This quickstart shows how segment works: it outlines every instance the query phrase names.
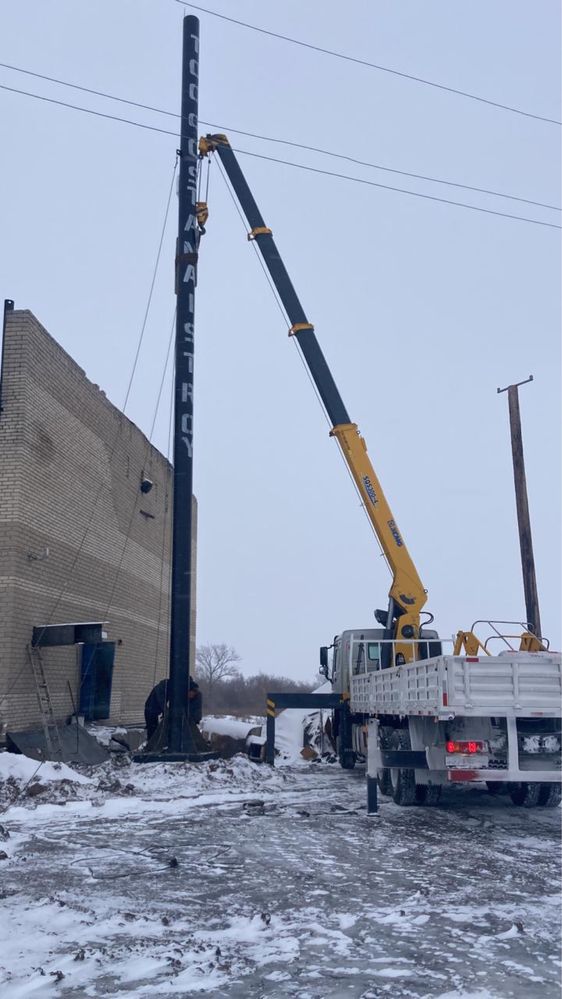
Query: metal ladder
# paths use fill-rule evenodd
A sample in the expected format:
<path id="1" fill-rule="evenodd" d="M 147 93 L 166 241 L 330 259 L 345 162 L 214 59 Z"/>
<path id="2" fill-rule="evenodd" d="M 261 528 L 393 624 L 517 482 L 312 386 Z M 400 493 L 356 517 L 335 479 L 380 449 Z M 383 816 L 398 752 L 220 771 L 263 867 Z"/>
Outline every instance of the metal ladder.
<path id="1" fill-rule="evenodd" d="M 63 753 L 59 730 L 56 722 L 39 646 L 28 644 L 27 649 L 29 660 L 32 668 L 41 715 L 41 719 L 47 748 L 50 759 L 62 760 Z"/>

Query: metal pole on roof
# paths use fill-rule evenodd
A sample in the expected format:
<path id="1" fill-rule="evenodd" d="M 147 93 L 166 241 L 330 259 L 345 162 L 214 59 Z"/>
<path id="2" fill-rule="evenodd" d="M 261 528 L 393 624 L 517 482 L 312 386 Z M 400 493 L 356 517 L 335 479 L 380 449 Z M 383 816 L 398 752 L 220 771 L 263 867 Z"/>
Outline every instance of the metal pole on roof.
<path id="1" fill-rule="evenodd" d="M 498 388 L 497 393 L 508 391 L 508 399 L 514 478 L 523 581 L 526 609 L 526 622 L 530 630 L 537 638 L 541 638 L 541 627 L 537 586 L 526 481 L 518 391 L 518 387 L 534 380 L 531 374 L 528 379 L 502 389 Z"/>

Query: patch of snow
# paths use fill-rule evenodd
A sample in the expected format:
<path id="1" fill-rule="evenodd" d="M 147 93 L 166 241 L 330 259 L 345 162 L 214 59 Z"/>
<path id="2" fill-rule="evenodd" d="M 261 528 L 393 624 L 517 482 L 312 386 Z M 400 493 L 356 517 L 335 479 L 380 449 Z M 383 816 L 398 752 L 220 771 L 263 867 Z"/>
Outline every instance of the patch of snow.
<path id="1" fill-rule="evenodd" d="M 43 783 L 69 780 L 78 784 L 90 784 L 94 782 L 89 778 L 84 776 L 63 763 L 47 761 L 41 763 L 24 755 L 7 752 L 0 752 L 0 782 L 12 778 L 17 781 L 28 782 L 37 771 L 37 781 Z"/>
<path id="2" fill-rule="evenodd" d="M 503 998 L 486 990 L 480 990 L 467 992 L 463 989 L 460 990 L 450 991 L 446 993 L 441 993 L 434 999 L 501 999 Z"/>
<path id="3" fill-rule="evenodd" d="M 357 916 L 347 913 L 335 913 L 334 915 L 339 923 L 340 929 L 345 930 L 350 928 L 356 924 L 357 920 Z"/>
<path id="4" fill-rule="evenodd" d="M 409 977 L 415 973 L 408 969 L 401 968 L 387 967 L 388 968 L 378 969 L 374 973 L 382 977 L 390 978 Z"/>
<path id="5" fill-rule="evenodd" d="M 110 760 L 99 766 L 85 768 L 87 777 L 62 764 L 52 763 L 41 765 L 36 778 L 43 784 L 42 772 L 55 774 L 50 783 L 45 782 L 45 793 L 31 799 L 21 793 L 26 781 L 16 780 L 3 784 L 0 778 L 0 793 L 4 785 L 8 804 L 5 814 L 7 819 L 26 822 L 56 819 L 63 803 L 68 815 L 86 815 L 94 806 L 102 819 L 120 819 L 135 814 L 181 816 L 188 808 L 208 805 L 231 807 L 233 803 L 259 797 L 265 801 L 273 801 L 281 788 L 285 788 L 288 778 L 282 771 L 250 761 L 246 754 L 239 754 L 228 760 L 220 760 L 197 764 L 179 762 L 147 764 Z M 21 768 L 23 774 L 33 774 L 38 765 L 34 760 L 12 754 L 0 754 L 0 761 L 6 755 L 16 762 L 9 765 Z"/>
<path id="6" fill-rule="evenodd" d="M 308 709 L 284 709 L 276 719 L 275 746 L 283 761 L 293 763 L 298 761 L 303 762 L 301 754 L 304 743 L 304 729 L 309 724 L 315 735 L 319 735 L 322 715 L 325 723 L 327 712 Z M 314 693 L 320 693 L 324 694 L 333 692 L 331 682 L 327 681 L 315 689 Z"/>
<path id="7" fill-rule="evenodd" d="M 273 981 L 275 982 L 288 980 L 292 977 L 286 972 L 278 971 L 274 971 L 264 977 L 264 979 L 268 981 Z"/>
<path id="8" fill-rule="evenodd" d="M 127 729 L 123 727 L 108 726 L 93 724 L 86 726 L 86 730 L 105 748 L 109 748 L 110 742 L 114 735 L 125 737 L 127 734 Z"/>

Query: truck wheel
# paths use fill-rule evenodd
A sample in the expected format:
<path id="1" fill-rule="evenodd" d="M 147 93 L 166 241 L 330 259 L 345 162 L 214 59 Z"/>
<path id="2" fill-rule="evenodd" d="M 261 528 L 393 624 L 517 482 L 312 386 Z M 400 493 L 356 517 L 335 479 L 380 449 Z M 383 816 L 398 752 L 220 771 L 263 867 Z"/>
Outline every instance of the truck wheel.
<path id="1" fill-rule="evenodd" d="M 545 783 L 540 785 L 538 804 L 541 807 L 553 808 L 559 806 L 562 798 L 562 788 L 560 784 L 556 783 Z"/>
<path id="2" fill-rule="evenodd" d="M 423 805 L 429 807 L 437 805 L 441 796 L 441 785 L 429 785 L 417 784 L 415 791 L 415 803 L 418 805 Z"/>
<path id="3" fill-rule="evenodd" d="M 515 805 L 529 808 L 538 806 L 539 796 L 541 788 L 541 784 L 537 782 L 524 782 L 512 785 L 510 792 L 511 799 Z"/>
<path id="4" fill-rule="evenodd" d="M 502 781 L 487 781 L 486 784 L 487 789 L 490 795 L 494 796 L 498 796 L 507 792 L 506 782 Z"/>
<path id="5" fill-rule="evenodd" d="M 388 768 L 383 768 L 377 772 L 378 786 L 381 793 L 382 794 L 390 798 L 393 794 L 393 790 L 390 769 Z"/>
<path id="6" fill-rule="evenodd" d="M 393 800 L 397 805 L 404 806 L 409 806 L 415 804 L 416 794 L 415 769 L 391 768 L 390 773 L 392 789 L 392 796 Z M 390 741 L 390 748 L 397 750 L 410 750 L 410 740 L 409 733 L 404 730 L 396 730 L 393 734 Z"/>

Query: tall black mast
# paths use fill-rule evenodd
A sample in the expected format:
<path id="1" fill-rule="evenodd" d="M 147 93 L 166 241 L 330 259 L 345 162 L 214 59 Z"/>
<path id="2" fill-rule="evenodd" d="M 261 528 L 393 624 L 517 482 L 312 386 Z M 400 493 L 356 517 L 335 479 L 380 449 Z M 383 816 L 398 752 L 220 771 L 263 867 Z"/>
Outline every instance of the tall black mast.
<path id="1" fill-rule="evenodd" d="M 193 16 L 185 16 L 183 23 L 182 96 L 179 178 L 179 210 L 176 270 L 177 314 L 175 356 L 174 460 L 171 623 L 170 642 L 170 704 L 168 749 L 172 752 L 191 752 L 194 748 L 186 721 L 188 682 L 194 664 L 190 662 L 190 639 L 192 608 L 192 533 L 194 318 L 198 232 L 196 214 L 198 149 L 199 19 Z"/>

